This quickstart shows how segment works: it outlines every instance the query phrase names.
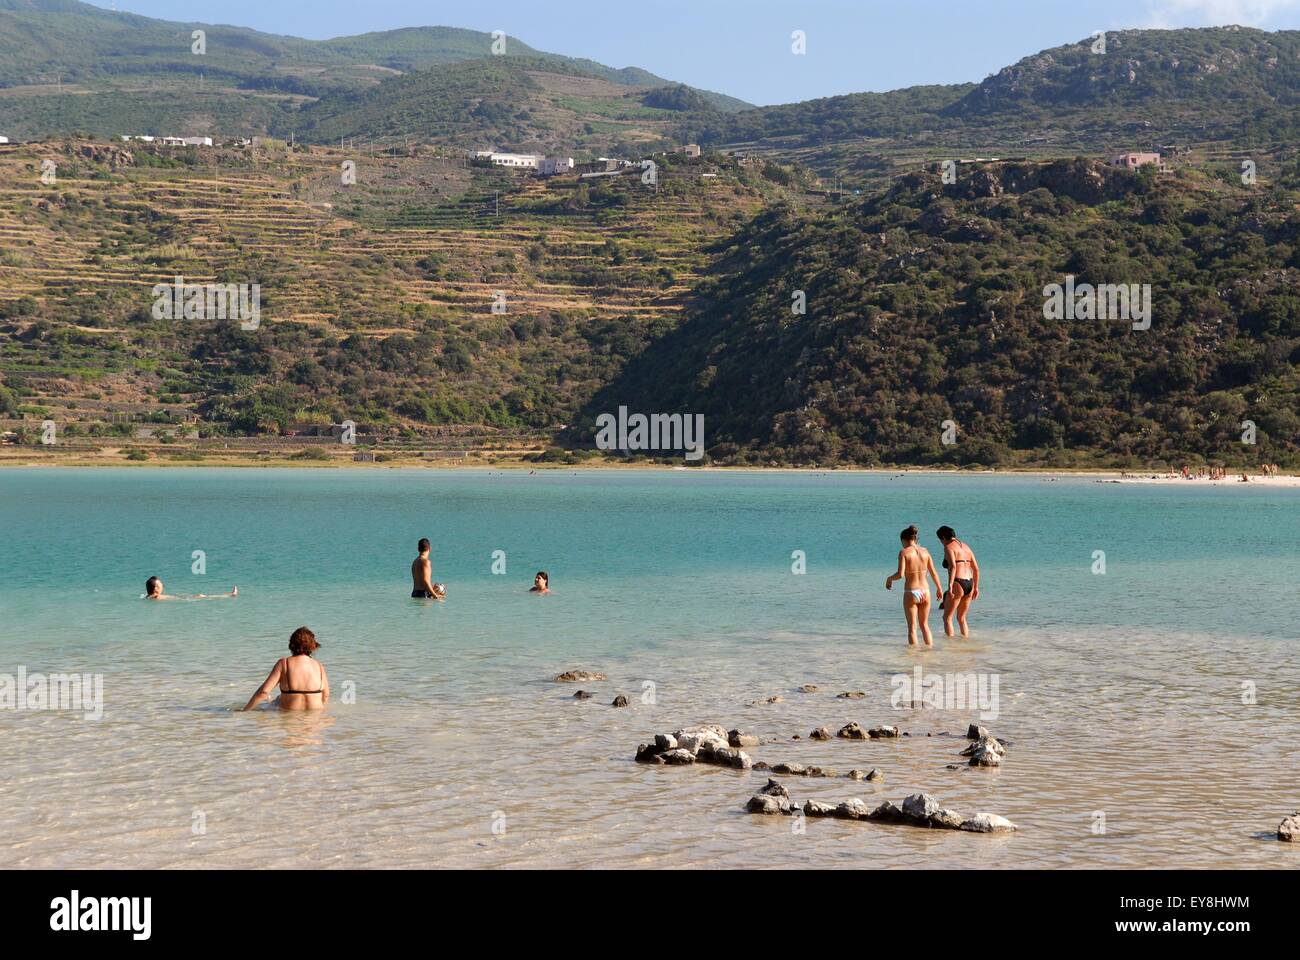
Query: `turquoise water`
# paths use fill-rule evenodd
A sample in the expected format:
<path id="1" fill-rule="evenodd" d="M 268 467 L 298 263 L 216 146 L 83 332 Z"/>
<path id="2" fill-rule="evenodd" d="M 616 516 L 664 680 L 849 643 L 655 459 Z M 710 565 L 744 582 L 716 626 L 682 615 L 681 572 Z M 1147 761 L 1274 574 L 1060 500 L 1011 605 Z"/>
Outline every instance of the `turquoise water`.
<path id="1" fill-rule="evenodd" d="M 1258 839 L 1295 808 L 1300 679 L 1292 651 L 1300 614 L 1300 489 L 1101 484 L 1086 478 L 692 472 L 113 469 L 0 471 L 0 671 L 83 671 L 104 674 L 103 720 L 55 711 L 0 711 L 8 782 L 0 812 L 0 846 L 16 866 L 383 865 L 1146 865 L 1154 851 L 1171 865 L 1296 865 L 1283 849 Z M 638 742 L 693 721 L 747 727 L 774 742 L 750 750 L 756 759 L 882 768 L 884 784 L 794 779 L 788 784 L 798 799 L 895 799 L 924 788 L 957 809 L 1002 812 L 1023 828 L 1009 839 L 816 821 L 802 834 L 739 812 L 763 775 L 702 768 L 651 768 L 629 762 Z M 939 557 L 934 528 L 948 522 L 976 549 L 984 576 L 971 641 L 946 641 L 935 614 L 936 650 L 906 648 L 898 589 L 886 594 L 901 528 L 914 521 Z M 1000 678 L 1000 716 L 988 725 L 1015 743 L 1003 769 L 949 771 L 961 745 L 925 733 L 962 732 L 977 710 L 895 710 L 889 678 L 920 666 L 925 672 L 974 671 Z M 303 623 L 320 637 L 336 700 L 323 715 L 236 714 Z M 897 744 L 808 743 L 809 729 L 852 721 L 897 723 L 913 735 Z M 449 584 L 445 605 L 411 601 L 408 569 L 419 536 L 432 539 L 434 578 Z M 156 573 L 172 595 L 241 590 L 236 601 L 142 603 L 144 579 Z M 586 704 L 550 678 L 571 667 L 607 672 Z M 526 592 L 537 569 L 549 571 L 554 594 L 541 599 Z M 792 551 L 805 551 L 807 574 L 792 574 Z M 193 551 L 206 553 L 206 575 L 191 573 Z M 506 575 L 493 575 L 493 551 L 505 551 Z M 634 701 L 626 711 L 607 706 L 619 691 Z M 1104 836 L 1089 830 L 1099 810 L 1110 825 Z M 1242 682 L 1255 684 L 1256 703 L 1242 703 Z M 1106 574 L 1094 574 L 1094 551 L 1105 551 Z M 868 698 L 844 702 L 833 694 L 860 689 Z"/>

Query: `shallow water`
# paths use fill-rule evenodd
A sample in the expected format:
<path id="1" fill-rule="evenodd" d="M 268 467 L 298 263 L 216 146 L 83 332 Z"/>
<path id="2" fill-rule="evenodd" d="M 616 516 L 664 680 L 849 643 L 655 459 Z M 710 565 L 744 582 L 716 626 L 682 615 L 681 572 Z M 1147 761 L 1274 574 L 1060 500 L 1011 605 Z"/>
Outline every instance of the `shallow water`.
<path id="1" fill-rule="evenodd" d="M 1270 839 L 1281 817 L 1300 807 L 1300 673 L 1292 648 L 1300 615 L 1300 490 L 1104 485 L 1086 479 L 665 472 L 558 472 L 137 469 L 0 471 L 0 673 L 85 671 L 104 675 L 103 719 L 68 711 L 0 710 L 0 862 L 9 867 L 400 866 L 1297 867 L 1299 853 Z M 708 767 L 660 768 L 631 762 L 638 742 L 696 721 L 739 726 L 776 741 L 748 750 L 757 759 L 883 771 L 883 783 L 783 777 L 795 798 L 895 800 L 922 789 L 961 812 L 994 811 L 1018 823 L 1018 834 L 994 837 L 858 823 L 747 817 L 742 806 L 767 775 Z M 945 640 L 935 614 L 936 649 L 910 650 L 903 639 L 900 590 L 883 591 L 897 552 L 897 530 L 913 521 L 936 553 L 935 527 L 950 522 L 977 551 L 984 576 L 972 640 Z M 303 623 L 318 632 L 335 699 L 323 714 L 237 713 Z M 891 678 L 921 668 L 927 677 L 970 672 L 998 682 L 997 718 L 980 721 L 980 709 L 893 708 Z M 1000 770 L 952 769 L 972 720 L 1013 742 Z M 434 539 L 434 577 L 450 584 L 447 604 L 410 601 L 407 570 L 418 536 Z M 898 724 L 910 737 L 880 742 L 790 740 L 850 721 Z M 139 600 L 147 575 L 161 575 L 170 594 L 241 590 L 239 600 L 149 604 Z M 572 667 L 606 672 L 608 682 L 557 685 L 551 677 Z M 536 569 L 552 574 L 553 596 L 526 593 Z M 191 574 L 192 551 L 206 552 L 206 575 Z M 790 572 L 794 550 L 807 553 L 807 574 Z M 506 576 L 492 574 L 493 551 L 506 551 Z M 593 701 L 572 701 L 575 686 L 595 692 Z M 1097 551 L 1105 551 L 1106 574 L 1092 573 Z"/>

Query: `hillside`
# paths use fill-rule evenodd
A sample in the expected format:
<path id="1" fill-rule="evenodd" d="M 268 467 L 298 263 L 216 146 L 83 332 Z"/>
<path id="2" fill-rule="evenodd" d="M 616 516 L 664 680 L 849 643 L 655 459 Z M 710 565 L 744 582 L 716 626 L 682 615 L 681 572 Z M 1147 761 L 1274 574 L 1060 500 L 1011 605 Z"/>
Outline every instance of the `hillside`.
<path id="1" fill-rule="evenodd" d="M 290 120 L 302 140 L 334 144 L 342 138 L 360 138 L 391 142 L 410 140 L 463 148 L 506 147 L 514 151 L 590 155 L 636 156 L 649 149 L 673 146 L 684 110 L 646 105 L 676 88 L 619 84 L 570 68 L 560 73 L 544 59 L 495 58 L 461 63 L 392 78 L 373 89 L 330 97 L 306 106 Z M 714 111 L 692 90 L 691 104 L 709 114 Z"/>
<path id="2" fill-rule="evenodd" d="M 799 194 L 753 168 L 661 156 L 658 190 L 643 185 L 638 171 L 590 182 L 571 177 L 539 179 L 468 165 L 463 156 L 420 151 L 398 156 L 299 148 L 204 152 L 147 148 L 79 141 L 48 148 L 0 146 L 0 418 L 53 418 L 84 435 L 111 433 L 111 422 L 194 419 L 205 436 L 281 432 L 293 421 L 356 420 L 378 435 L 399 436 L 449 426 L 490 433 L 557 428 L 648 342 L 674 325 L 687 292 L 708 264 L 707 250 L 772 202 L 799 200 Z M 245 333 L 235 322 L 156 319 L 151 288 L 180 275 L 189 283 L 260 283 L 263 320 L 259 330 Z M 46 187 L 39 179 L 41 160 L 57 157 L 58 182 Z M 357 184 L 344 186 L 338 170 L 345 158 L 357 162 Z M 492 312 L 500 290 L 506 312 Z"/>
<path id="3" fill-rule="evenodd" d="M 1226 152 L 1290 159 L 1300 138 L 1300 32 L 1225 27 L 1204 29 L 1119 31 L 1108 35 L 1105 54 L 1093 54 L 1091 38 L 1037 53 L 977 84 L 942 87 L 915 87 L 884 94 L 865 93 L 705 117 L 687 123 L 688 134 L 702 143 L 797 159 L 822 173 L 876 186 L 919 165 L 953 156 L 1044 157 L 1152 149 L 1172 143 L 1201 157 L 1221 158 Z"/>
<path id="4" fill-rule="evenodd" d="M 504 56 L 493 55 L 490 34 L 448 27 L 419 27 L 319 41 L 265 34 L 246 28 L 166 21 L 106 10 L 72 0 L 0 0 L 0 131 L 12 138 L 30 139 L 81 132 L 102 136 L 151 131 L 191 135 L 246 136 L 293 131 L 297 109 L 318 99 L 355 94 L 401 74 L 472 61 L 526 61 L 551 72 L 598 79 L 612 85 L 645 89 L 667 86 L 670 81 L 635 67 L 617 69 L 588 60 L 543 52 L 514 37 L 507 37 Z M 724 95 L 698 91 L 710 110 L 736 110 L 750 105 Z M 198 28 L 206 32 L 206 53 L 193 53 L 191 35 Z"/>
<path id="5" fill-rule="evenodd" d="M 934 173 L 908 175 L 887 191 L 832 215 L 808 218 L 780 208 L 768 211 L 732 238 L 681 325 L 651 346 L 595 397 L 568 435 L 575 444 L 593 436 L 595 415 L 615 409 L 703 413 L 713 459 L 738 463 L 1097 464 L 1135 466 L 1200 458 L 1228 463 L 1300 462 L 1300 180 L 1294 167 L 1281 183 L 1253 188 L 1188 171 L 1175 177 L 1152 177 L 1079 160 L 965 167 L 952 187 Z M 1152 285 L 1152 324 L 1145 332 L 1122 320 L 1048 320 L 1043 289 L 1069 275 L 1079 282 Z M 1243 420 L 1258 424 L 1258 445 L 1242 445 Z M 807 315 L 792 314 L 793 291 L 807 293 Z M 957 444 L 942 443 L 944 421 L 957 424 Z"/>

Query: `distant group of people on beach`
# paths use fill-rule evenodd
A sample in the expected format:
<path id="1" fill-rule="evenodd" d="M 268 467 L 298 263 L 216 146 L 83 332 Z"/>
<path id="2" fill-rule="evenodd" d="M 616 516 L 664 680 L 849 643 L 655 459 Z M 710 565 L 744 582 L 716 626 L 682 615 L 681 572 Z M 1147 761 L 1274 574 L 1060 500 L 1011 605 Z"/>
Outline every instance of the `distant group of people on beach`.
<path id="1" fill-rule="evenodd" d="M 1222 481 L 1227 479 L 1228 469 L 1223 466 L 1201 466 L 1193 467 L 1185 465 L 1179 468 L 1169 467 L 1164 479 L 1171 479 Z M 1261 477 L 1272 478 L 1278 476 L 1280 467 L 1275 464 L 1262 464 L 1259 469 Z M 1250 477 L 1247 471 L 1241 470 L 1239 477 L 1239 482 L 1250 482 Z M 1126 479 L 1133 475 L 1126 471 L 1121 471 L 1121 477 Z M 1150 479 L 1158 479 L 1155 475 Z"/>
<path id="2" fill-rule="evenodd" d="M 918 646 L 918 629 L 926 646 L 933 646 L 933 639 L 928 622 L 931 605 L 931 596 L 926 579 L 928 575 L 933 580 L 941 609 L 946 636 L 954 637 L 954 620 L 963 637 L 969 637 L 968 611 L 971 605 L 979 596 L 979 567 L 971 548 L 957 538 L 953 528 L 946 525 L 935 531 L 945 550 L 943 565 L 948 572 L 946 590 L 941 584 L 930 553 L 926 548 L 918 544 L 919 532 L 914 524 L 899 533 L 902 546 L 898 556 L 898 570 L 884 581 L 886 589 L 891 591 L 894 582 L 904 579 L 903 610 L 908 632 L 908 644 Z"/>

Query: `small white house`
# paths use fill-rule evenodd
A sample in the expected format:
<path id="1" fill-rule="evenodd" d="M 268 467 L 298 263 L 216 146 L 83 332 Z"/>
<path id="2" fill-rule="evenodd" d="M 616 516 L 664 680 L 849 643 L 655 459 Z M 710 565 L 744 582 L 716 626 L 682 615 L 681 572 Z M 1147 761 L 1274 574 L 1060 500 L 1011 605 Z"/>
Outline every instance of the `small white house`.
<path id="1" fill-rule="evenodd" d="M 499 166 L 520 169 L 537 169 L 540 159 L 537 155 L 531 155 L 507 153 L 498 153 L 494 152 L 489 155 L 490 162 Z"/>
<path id="2" fill-rule="evenodd" d="M 690 143 L 683 146 L 683 153 L 689 158 L 699 158 L 701 155 L 701 148 L 698 144 Z"/>
<path id="3" fill-rule="evenodd" d="M 213 146 L 213 139 L 210 137 L 187 137 L 183 139 L 184 144 L 190 146 L 196 146 L 209 147 Z"/>
<path id="4" fill-rule="evenodd" d="M 8 144 L 9 142 L 8 138 L 4 136 L 0 136 L 0 144 Z"/>

